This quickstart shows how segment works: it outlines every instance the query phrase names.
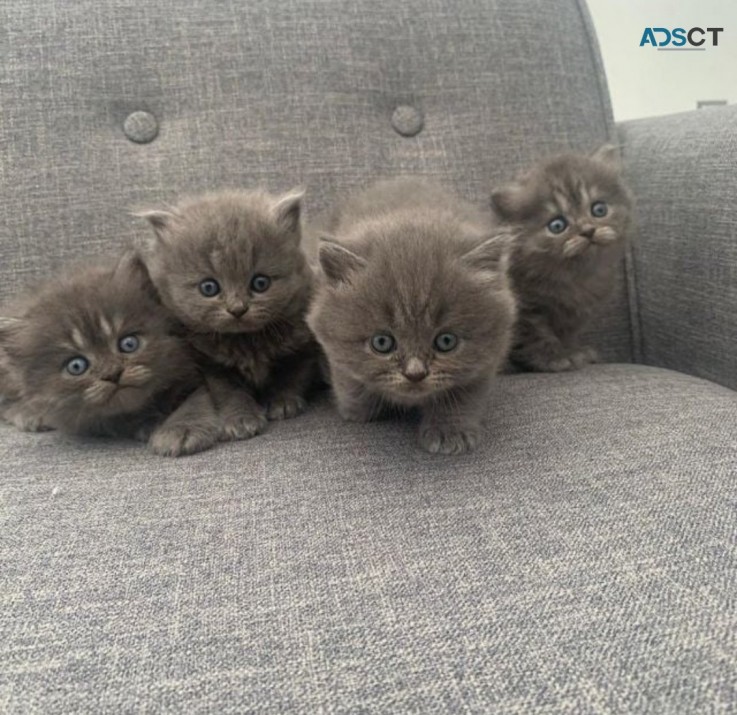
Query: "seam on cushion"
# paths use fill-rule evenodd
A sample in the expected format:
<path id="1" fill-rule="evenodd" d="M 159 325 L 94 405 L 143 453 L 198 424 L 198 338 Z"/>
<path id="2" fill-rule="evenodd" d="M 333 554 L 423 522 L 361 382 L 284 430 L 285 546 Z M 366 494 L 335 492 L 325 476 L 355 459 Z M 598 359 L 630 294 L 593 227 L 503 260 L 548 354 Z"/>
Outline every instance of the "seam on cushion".
<path id="1" fill-rule="evenodd" d="M 614 122 L 613 113 L 605 70 L 594 25 L 585 0 L 575 0 L 585 30 L 588 49 L 592 63 L 596 70 L 598 95 L 608 140 L 615 144 L 620 145 L 616 126 Z M 637 363 L 642 362 L 642 347 L 638 297 L 636 288 L 634 256 L 632 250 L 632 241 L 628 241 L 625 251 L 624 268 L 624 274 L 627 293 L 627 300 L 628 320 L 630 328 L 630 343 L 629 347 L 630 361 Z"/>
<path id="2" fill-rule="evenodd" d="M 629 302 L 630 321 L 634 359 L 635 363 L 645 364 L 642 318 L 640 308 L 638 281 L 635 256 L 636 237 L 638 233 L 638 228 L 633 217 L 625 253 L 625 269 Z M 620 146 L 620 152 L 624 165 L 626 166 L 625 156 L 628 145 L 626 130 L 622 123 L 617 127 Z"/>

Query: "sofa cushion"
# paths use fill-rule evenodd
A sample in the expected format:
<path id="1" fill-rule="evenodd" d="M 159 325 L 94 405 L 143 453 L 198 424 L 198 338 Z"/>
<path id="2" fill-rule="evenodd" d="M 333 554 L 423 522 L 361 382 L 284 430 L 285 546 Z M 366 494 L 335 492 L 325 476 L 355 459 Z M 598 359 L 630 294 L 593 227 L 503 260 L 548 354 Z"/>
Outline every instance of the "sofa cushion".
<path id="1" fill-rule="evenodd" d="M 476 453 L 456 459 L 427 455 L 413 445 L 413 424 L 388 422 L 360 426 L 342 422 L 327 403 L 254 439 L 181 460 L 158 459 L 136 444 L 75 440 L 54 434 L 30 435 L 0 428 L 2 523 L 0 534 L 0 702 L 5 712 L 199 711 L 404 712 L 666 711 L 703 712 L 735 703 L 737 676 L 736 550 L 737 516 L 737 395 L 726 388 L 659 368 L 613 365 L 591 367 L 577 374 L 504 376 L 494 394 L 486 439 Z"/>
<path id="2" fill-rule="evenodd" d="M 133 205 L 170 200 L 179 193 L 229 186 L 263 184 L 277 192 L 301 184 L 307 187 L 309 212 L 318 212 L 337 194 L 382 176 L 419 172 L 453 184 L 471 200 L 487 201 L 492 186 L 543 154 L 574 147 L 588 150 L 604 140 L 613 127 L 594 38 L 590 35 L 582 0 L 455 1 L 449 5 L 431 0 L 270 0 L 186 2 L 135 0 L 112 4 L 91 0 L 18 0 L 4 4 L 0 34 L 5 52 L 0 68 L 0 137 L 3 210 L 0 214 L 0 302 L 21 284 L 66 261 L 113 249 L 148 228 L 127 213 Z M 629 320 L 622 271 L 616 295 L 595 335 L 609 359 L 631 360 Z"/>

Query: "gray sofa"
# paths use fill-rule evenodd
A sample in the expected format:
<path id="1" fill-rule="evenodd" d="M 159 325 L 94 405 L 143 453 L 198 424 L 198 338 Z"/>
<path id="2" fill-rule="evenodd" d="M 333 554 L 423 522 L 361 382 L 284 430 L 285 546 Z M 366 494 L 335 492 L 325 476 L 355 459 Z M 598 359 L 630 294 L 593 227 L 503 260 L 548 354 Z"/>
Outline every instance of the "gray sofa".
<path id="1" fill-rule="evenodd" d="M 114 250 L 146 228 L 127 213 L 135 204 L 222 185 L 308 186 L 310 215 L 325 207 L 334 193 L 377 177 L 409 172 L 437 176 L 472 200 L 485 201 L 491 186 L 539 157 L 570 147 L 590 150 L 606 139 L 620 142 L 638 203 L 637 234 L 610 307 L 592 335 L 610 363 L 563 375 L 524 374 L 501 377 L 489 408 L 486 438 L 476 453 L 459 458 L 430 457 L 416 448 L 411 424 L 345 425 L 325 399 L 301 418 L 273 426 L 266 435 L 178 461 L 156 458 L 135 444 L 18 433 L 0 425 L 0 711 L 9 713 L 202 712 L 501 712 L 735 712 L 737 703 L 737 106 L 614 125 L 595 37 L 584 5 L 574 0 L 267 0 L 113 1 L 13 0 L 0 9 L 1 299 L 10 298 L 24 282 L 69 260 Z"/>

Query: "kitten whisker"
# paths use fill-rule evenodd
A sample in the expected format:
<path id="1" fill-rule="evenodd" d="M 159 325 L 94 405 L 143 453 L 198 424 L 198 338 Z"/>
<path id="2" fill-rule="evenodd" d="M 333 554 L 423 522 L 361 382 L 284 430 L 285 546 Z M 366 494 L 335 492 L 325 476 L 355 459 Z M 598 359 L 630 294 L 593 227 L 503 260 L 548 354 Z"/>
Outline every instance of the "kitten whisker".
<path id="1" fill-rule="evenodd" d="M 573 236 L 566 241 L 563 246 L 563 254 L 567 257 L 572 257 L 581 254 L 588 248 L 590 244 L 587 238 L 580 236 Z"/>
<path id="2" fill-rule="evenodd" d="M 618 237 L 616 231 L 610 227 L 603 227 L 596 230 L 592 239 L 594 243 L 605 245 L 616 241 Z"/>
<path id="3" fill-rule="evenodd" d="M 373 421 L 379 418 L 383 410 L 384 404 L 384 397 L 380 395 L 372 399 L 374 400 L 370 412 L 369 421 Z"/>
<path id="4" fill-rule="evenodd" d="M 144 365 L 136 365 L 126 369 L 121 378 L 120 387 L 138 387 L 143 385 L 151 379 L 153 374 L 150 368 Z"/>

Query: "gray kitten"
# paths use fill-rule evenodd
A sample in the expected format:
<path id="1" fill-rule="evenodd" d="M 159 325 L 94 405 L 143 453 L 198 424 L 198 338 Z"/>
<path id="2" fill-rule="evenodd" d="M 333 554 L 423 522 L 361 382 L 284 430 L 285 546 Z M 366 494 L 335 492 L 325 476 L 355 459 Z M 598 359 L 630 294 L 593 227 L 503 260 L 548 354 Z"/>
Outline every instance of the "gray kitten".
<path id="1" fill-rule="evenodd" d="M 341 204 L 326 226 L 332 236 L 319 242 L 319 262 L 322 278 L 307 320 L 326 354 L 331 381 L 340 414 L 347 420 L 366 421 L 378 417 L 387 408 L 420 408 L 419 442 L 426 451 L 450 454 L 466 452 L 476 444 L 492 378 L 507 357 L 515 313 L 515 304 L 507 276 L 508 239 L 494 233 L 489 216 L 460 200 L 443 187 L 423 179 L 407 177 L 379 182 Z"/>
<path id="2" fill-rule="evenodd" d="M 580 346 L 578 340 L 580 333 L 610 295 L 623 254 L 632 211 L 631 196 L 621 177 L 622 169 L 616 147 L 605 145 L 592 155 L 564 155 L 545 161 L 512 183 L 492 192 L 492 205 L 498 217 L 519 232 L 513 248 L 510 269 L 519 302 L 519 317 L 511 358 L 512 362 L 532 370 L 556 372 L 578 368 L 598 358 L 594 348 Z"/>
<path id="3" fill-rule="evenodd" d="M 276 197 L 260 190 L 248 191 L 230 190 L 184 199 L 174 207 L 142 212 L 154 228 L 154 236 L 140 251 L 162 301 L 184 326 L 186 337 L 200 357 L 208 385 L 222 419 L 222 438 L 239 439 L 255 436 L 265 428 L 267 419 L 293 418 L 306 408 L 305 396 L 314 379 L 317 363 L 317 347 L 304 319 L 312 288 L 312 272 L 300 247 L 301 231 L 300 218 L 303 192 L 297 191 Z"/>
<path id="4" fill-rule="evenodd" d="M 23 430 L 57 429 L 78 434 L 147 438 L 152 451 L 173 456 L 199 451 L 213 445 L 218 439 L 217 417 L 206 390 L 197 386 L 202 382 L 187 345 L 172 333 L 174 326 L 155 299 L 142 267 L 129 255 L 120 261 L 75 268 L 47 282 L 5 311 L 0 319 L 0 412 L 5 419 Z M 193 403 L 199 404 L 197 420 L 193 421 L 190 412 Z M 189 408 L 183 405 L 188 395 Z"/>

